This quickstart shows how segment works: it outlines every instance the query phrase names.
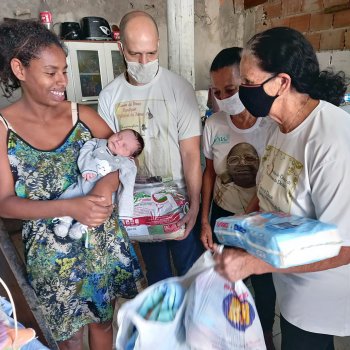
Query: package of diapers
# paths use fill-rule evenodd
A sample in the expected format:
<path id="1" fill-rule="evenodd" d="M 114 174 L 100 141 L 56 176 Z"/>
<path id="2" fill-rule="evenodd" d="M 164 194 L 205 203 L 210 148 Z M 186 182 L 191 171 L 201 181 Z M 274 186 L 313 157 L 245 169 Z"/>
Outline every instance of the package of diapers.
<path id="1" fill-rule="evenodd" d="M 317 220 L 279 212 L 255 212 L 245 215 L 237 215 L 217 219 L 214 231 L 220 243 L 225 245 L 238 247 L 261 259 L 277 268 L 284 268 L 306 264 L 337 256 L 340 250 L 342 242 L 335 225 L 324 223 Z"/>
<path id="2" fill-rule="evenodd" d="M 149 190 L 135 191 L 134 196 L 134 214 L 132 219 L 121 219 L 130 239 L 135 241 L 146 242 L 158 241 L 178 238 L 183 236 L 186 227 L 178 227 L 177 224 L 184 216 L 188 212 L 189 204 L 185 196 L 171 187 L 163 187 L 155 190 Z"/>

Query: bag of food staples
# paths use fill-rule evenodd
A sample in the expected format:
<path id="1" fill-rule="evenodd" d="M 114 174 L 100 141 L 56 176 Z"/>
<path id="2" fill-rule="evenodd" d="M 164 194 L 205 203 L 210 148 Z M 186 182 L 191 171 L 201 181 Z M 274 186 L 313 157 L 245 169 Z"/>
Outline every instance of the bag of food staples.
<path id="1" fill-rule="evenodd" d="M 185 226 L 177 227 L 178 223 L 188 211 L 189 205 L 187 198 L 177 189 L 173 187 L 167 187 L 154 187 L 150 189 L 135 190 L 134 195 L 134 213 L 133 218 L 121 218 L 130 239 L 135 241 L 144 242 L 160 241 L 179 238 L 183 236 L 185 231 Z"/>

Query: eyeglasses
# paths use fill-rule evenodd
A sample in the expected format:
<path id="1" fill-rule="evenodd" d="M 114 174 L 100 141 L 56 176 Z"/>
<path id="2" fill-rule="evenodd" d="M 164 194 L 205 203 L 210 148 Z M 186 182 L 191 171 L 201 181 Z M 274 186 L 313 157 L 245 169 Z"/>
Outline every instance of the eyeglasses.
<path id="1" fill-rule="evenodd" d="M 259 161 L 259 158 L 255 156 L 244 154 L 246 155 L 242 155 L 232 156 L 227 159 L 227 164 L 230 165 L 237 165 L 241 163 L 246 165 L 250 165 L 255 163 L 255 162 Z"/>

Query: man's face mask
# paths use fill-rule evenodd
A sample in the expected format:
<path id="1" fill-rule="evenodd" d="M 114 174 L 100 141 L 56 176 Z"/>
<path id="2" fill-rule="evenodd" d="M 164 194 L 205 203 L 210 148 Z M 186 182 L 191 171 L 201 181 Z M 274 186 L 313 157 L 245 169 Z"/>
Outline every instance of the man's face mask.
<path id="1" fill-rule="evenodd" d="M 274 101 L 279 95 L 272 96 L 268 95 L 265 91 L 263 87 L 267 82 L 276 77 L 276 75 L 269 78 L 262 83 L 257 85 L 248 85 L 242 84 L 239 88 L 239 97 L 245 108 L 249 111 L 251 115 L 257 118 L 262 117 L 266 117 L 269 113 L 271 108 Z"/>
<path id="2" fill-rule="evenodd" d="M 152 80 L 156 75 L 158 71 L 159 67 L 159 63 L 158 59 L 149 62 L 145 64 L 144 64 L 137 62 L 133 62 L 127 61 L 125 58 L 125 60 L 127 64 L 127 71 L 128 73 L 137 83 L 142 84 L 146 84 L 152 81 Z"/>
<path id="3" fill-rule="evenodd" d="M 158 72 L 159 68 L 159 60 L 157 59 L 144 64 L 137 62 L 128 61 L 125 56 L 124 51 L 123 45 L 121 44 L 122 51 L 125 61 L 127 65 L 127 72 L 132 79 L 134 79 L 137 83 L 142 84 L 146 84 L 150 82 L 155 77 Z"/>
<path id="4" fill-rule="evenodd" d="M 218 99 L 214 96 L 218 106 L 220 110 L 225 112 L 229 114 L 230 115 L 236 115 L 242 112 L 245 108 L 241 101 L 240 101 L 240 100 L 238 93 L 238 92 L 233 95 L 225 99 L 220 100 Z"/>

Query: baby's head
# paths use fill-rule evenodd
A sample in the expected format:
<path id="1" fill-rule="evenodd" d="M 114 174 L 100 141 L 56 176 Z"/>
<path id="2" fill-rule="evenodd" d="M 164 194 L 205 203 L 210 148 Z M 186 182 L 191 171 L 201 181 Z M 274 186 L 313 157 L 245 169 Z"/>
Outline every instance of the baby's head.
<path id="1" fill-rule="evenodd" d="M 128 157 L 137 157 L 142 151 L 144 147 L 144 141 L 142 137 L 139 133 L 132 129 L 125 129 L 120 131 L 113 134 L 107 141 L 107 146 L 113 155 L 116 155 Z"/>

